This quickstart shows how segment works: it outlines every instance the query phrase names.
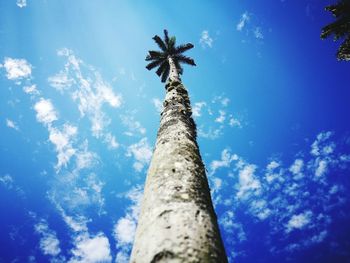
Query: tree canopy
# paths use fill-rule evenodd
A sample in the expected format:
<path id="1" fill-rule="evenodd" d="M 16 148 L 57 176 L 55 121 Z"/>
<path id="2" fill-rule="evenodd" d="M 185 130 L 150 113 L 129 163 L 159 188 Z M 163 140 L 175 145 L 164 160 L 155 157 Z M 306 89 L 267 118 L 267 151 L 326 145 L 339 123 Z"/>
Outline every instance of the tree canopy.
<path id="1" fill-rule="evenodd" d="M 169 57 L 172 58 L 177 69 L 179 74 L 183 74 L 183 69 L 181 65 L 182 63 L 194 66 L 196 65 L 193 59 L 189 57 L 183 55 L 184 52 L 194 47 L 193 44 L 189 43 L 176 46 L 176 40 L 175 36 L 169 37 L 168 35 L 168 31 L 164 29 L 164 40 L 157 35 L 154 36 L 153 39 L 156 43 L 160 49 L 160 51 L 155 51 L 151 50 L 147 56 L 145 61 L 152 61 L 145 67 L 149 70 L 158 67 L 156 74 L 160 77 L 162 82 L 165 82 L 169 75 L 170 70 Z"/>
<path id="2" fill-rule="evenodd" d="M 343 40 L 337 52 L 337 59 L 342 60 L 350 61 L 350 0 L 340 0 L 339 2 L 333 5 L 328 6 L 324 9 L 331 12 L 336 19 L 336 21 L 322 28 L 321 38 L 324 39 L 334 35 L 334 39 L 335 41 L 339 40 Z"/>

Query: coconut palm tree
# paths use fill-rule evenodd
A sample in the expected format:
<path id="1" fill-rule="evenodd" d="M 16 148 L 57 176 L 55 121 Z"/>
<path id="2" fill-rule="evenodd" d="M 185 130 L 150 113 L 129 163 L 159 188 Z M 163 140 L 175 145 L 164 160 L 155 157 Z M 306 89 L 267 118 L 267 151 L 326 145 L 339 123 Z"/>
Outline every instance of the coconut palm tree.
<path id="1" fill-rule="evenodd" d="M 337 52 L 337 56 L 338 60 L 343 60 L 350 61 L 350 0 L 340 0 L 339 2 L 333 5 L 328 6 L 324 9 L 331 12 L 336 19 L 336 21 L 322 28 L 321 38 L 324 39 L 334 35 L 334 40 L 343 40 L 343 42 L 340 46 Z"/>
<path id="2" fill-rule="evenodd" d="M 181 54 L 194 46 L 189 44 L 177 46 L 175 37 L 169 37 L 168 32 L 164 29 L 164 41 L 157 35 L 153 38 L 161 50 L 157 51 L 150 51 L 145 60 L 151 62 L 145 67 L 150 70 L 157 67 L 156 74 L 161 77 L 162 83 L 168 80 L 165 86 L 166 94 L 154 152 L 147 176 L 138 224 L 130 261 L 134 263 L 167 262 L 227 262 L 226 256 L 220 235 L 216 217 L 213 207 L 204 167 L 196 140 L 196 127 L 191 115 L 191 107 L 187 91 L 181 81 L 180 76 L 183 72 L 181 63 L 195 65 L 194 60 Z"/>

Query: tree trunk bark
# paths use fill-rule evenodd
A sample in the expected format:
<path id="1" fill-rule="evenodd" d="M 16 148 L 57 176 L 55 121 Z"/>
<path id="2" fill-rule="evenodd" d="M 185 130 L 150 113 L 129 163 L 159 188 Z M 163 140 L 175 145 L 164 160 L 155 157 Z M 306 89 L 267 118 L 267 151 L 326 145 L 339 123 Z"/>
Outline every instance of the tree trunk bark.
<path id="1" fill-rule="evenodd" d="M 131 263 L 182 262 L 228 262 L 221 239 L 216 216 L 213 207 L 204 167 L 196 140 L 196 127 L 191 115 L 191 107 L 187 91 L 182 84 L 174 62 L 169 58 L 170 70 L 169 79 L 166 85 L 167 91 L 155 148 L 147 176 L 137 229 L 130 261 Z"/>

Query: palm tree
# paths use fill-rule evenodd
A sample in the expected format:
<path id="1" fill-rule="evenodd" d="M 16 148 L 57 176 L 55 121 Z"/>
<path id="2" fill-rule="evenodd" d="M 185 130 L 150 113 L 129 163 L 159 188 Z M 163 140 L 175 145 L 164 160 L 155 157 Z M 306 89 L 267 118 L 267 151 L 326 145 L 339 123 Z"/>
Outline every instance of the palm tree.
<path id="1" fill-rule="evenodd" d="M 145 67 L 150 70 L 158 66 L 156 73 L 164 83 L 167 79 L 166 87 L 166 94 L 155 148 L 147 176 L 138 224 L 130 261 L 134 263 L 167 262 L 227 262 L 226 256 L 220 235 L 215 212 L 211 200 L 210 192 L 203 164 L 196 139 L 196 127 L 191 115 L 191 107 L 187 91 L 182 84 L 180 76 L 183 72 L 181 63 L 195 65 L 194 60 L 181 54 L 194 46 L 189 44 L 177 46 L 175 37 L 169 37 L 168 32 L 164 29 L 164 41 L 157 35 L 153 38 L 162 51 L 150 51 L 145 61 L 152 61 Z"/>
<path id="2" fill-rule="evenodd" d="M 350 0 L 340 0 L 339 2 L 333 5 L 328 6 L 324 9 L 331 12 L 336 19 L 336 21 L 322 28 L 321 38 L 324 39 L 334 35 L 334 41 L 341 39 L 344 41 L 340 46 L 337 52 L 337 56 L 338 60 L 343 60 L 350 61 Z"/>

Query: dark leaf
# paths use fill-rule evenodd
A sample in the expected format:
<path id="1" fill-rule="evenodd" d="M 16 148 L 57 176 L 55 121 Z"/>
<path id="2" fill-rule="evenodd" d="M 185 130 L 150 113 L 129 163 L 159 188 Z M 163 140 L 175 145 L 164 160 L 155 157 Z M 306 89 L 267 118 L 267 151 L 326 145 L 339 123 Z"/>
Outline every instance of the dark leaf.
<path id="1" fill-rule="evenodd" d="M 164 82 L 166 81 L 169 75 L 170 69 L 170 67 L 168 63 L 167 62 L 165 69 L 162 74 L 161 81 Z"/>
<path id="2" fill-rule="evenodd" d="M 165 52 L 167 49 L 165 44 L 161 38 L 157 35 L 156 34 L 153 38 L 153 39 L 157 44 L 161 50 Z"/>
<path id="3" fill-rule="evenodd" d="M 160 77 L 163 72 L 168 64 L 168 61 L 167 60 L 163 60 L 163 61 L 159 68 L 157 69 L 156 74 Z"/>
<path id="4" fill-rule="evenodd" d="M 174 60 L 175 65 L 178 71 L 179 75 L 182 75 L 183 73 L 183 69 L 178 60 Z"/>
<path id="5" fill-rule="evenodd" d="M 338 60 L 341 60 L 350 61 L 350 36 L 348 36 L 341 45 L 339 49 L 338 48 L 337 56 Z"/>
<path id="6" fill-rule="evenodd" d="M 157 59 L 160 58 L 164 57 L 164 53 L 160 51 L 151 51 L 153 50 L 149 51 L 149 54 L 152 59 L 155 58 Z"/>
<path id="7" fill-rule="evenodd" d="M 176 46 L 175 53 L 178 54 L 182 53 L 194 47 L 193 44 L 189 43 L 181 45 L 177 47 Z"/>
<path id="8" fill-rule="evenodd" d="M 182 63 L 187 64 L 194 66 L 196 66 L 196 65 L 193 59 L 183 55 L 179 54 L 175 56 L 174 59 L 177 60 Z"/>
<path id="9" fill-rule="evenodd" d="M 160 65 L 164 60 L 160 59 L 158 60 L 156 60 L 150 63 L 145 67 L 149 70 L 150 70 Z"/>
<path id="10" fill-rule="evenodd" d="M 164 31 L 164 41 L 167 46 L 168 46 L 169 42 L 168 32 L 165 28 Z"/>

